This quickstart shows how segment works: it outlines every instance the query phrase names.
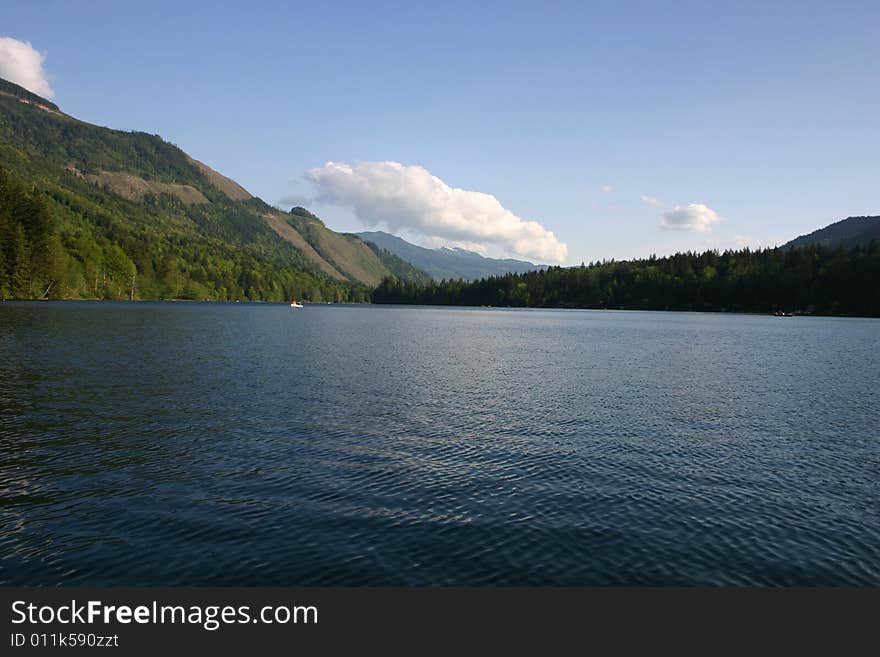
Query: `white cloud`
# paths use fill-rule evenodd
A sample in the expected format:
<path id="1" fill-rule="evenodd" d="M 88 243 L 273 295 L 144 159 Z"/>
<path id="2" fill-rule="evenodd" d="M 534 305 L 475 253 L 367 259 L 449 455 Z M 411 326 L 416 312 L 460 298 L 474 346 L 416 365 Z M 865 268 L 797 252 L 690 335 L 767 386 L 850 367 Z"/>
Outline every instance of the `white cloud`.
<path id="1" fill-rule="evenodd" d="M 702 232 L 712 231 L 712 224 L 719 222 L 720 218 L 717 213 L 706 205 L 693 203 L 685 207 L 678 206 L 662 214 L 661 229 L 670 230 Z"/>
<path id="2" fill-rule="evenodd" d="M 609 193 L 613 191 L 613 187 L 612 186 L 607 184 L 604 184 L 599 187 L 600 191 L 604 193 Z"/>
<path id="3" fill-rule="evenodd" d="M 662 207 L 663 203 L 658 199 L 654 197 L 646 195 L 641 195 L 641 201 L 649 206 L 657 208 Z"/>
<path id="4" fill-rule="evenodd" d="M 388 161 L 384 162 L 360 162 L 353 165 L 329 162 L 322 167 L 309 170 L 305 176 L 321 189 L 318 201 L 351 207 L 359 219 L 371 227 L 384 222 L 392 231 L 406 231 L 420 235 L 427 239 L 438 238 L 448 243 L 467 244 L 474 250 L 485 252 L 489 248 L 500 254 L 515 255 L 544 262 L 561 263 L 567 258 L 567 247 L 550 231 L 537 222 L 523 219 L 501 205 L 497 198 L 489 194 L 452 187 L 420 166 L 413 166 Z"/>
<path id="5" fill-rule="evenodd" d="M 53 98 L 55 94 L 50 85 L 43 67 L 46 55 L 33 48 L 30 42 L 22 41 L 9 37 L 0 37 L 0 77 L 17 84 L 36 94 L 48 98 Z"/>
<path id="6" fill-rule="evenodd" d="M 754 245 L 754 240 L 750 236 L 746 235 L 735 235 L 733 241 L 737 248 L 742 249 L 746 247 L 750 247 Z"/>

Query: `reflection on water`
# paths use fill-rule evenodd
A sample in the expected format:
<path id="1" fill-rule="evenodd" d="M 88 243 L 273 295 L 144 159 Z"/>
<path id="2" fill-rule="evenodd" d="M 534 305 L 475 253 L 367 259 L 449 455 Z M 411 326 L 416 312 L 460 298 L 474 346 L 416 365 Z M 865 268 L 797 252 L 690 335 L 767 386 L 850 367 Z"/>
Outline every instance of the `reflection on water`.
<path id="1" fill-rule="evenodd" d="M 880 322 L 875 320 L 633 312 L 313 306 L 293 312 L 287 306 L 168 303 L 0 303 L 0 584 L 182 585 L 711 584 L 880 584 L 880 528 L 878 509 Z"/>

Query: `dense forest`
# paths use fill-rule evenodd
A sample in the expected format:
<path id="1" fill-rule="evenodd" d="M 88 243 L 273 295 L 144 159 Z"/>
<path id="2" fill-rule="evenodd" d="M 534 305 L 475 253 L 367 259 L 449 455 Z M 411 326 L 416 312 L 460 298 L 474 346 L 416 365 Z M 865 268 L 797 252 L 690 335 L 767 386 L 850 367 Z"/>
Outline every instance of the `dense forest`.
<path id="1" fill-rule="evenodd" d="M 42 194 L 36 190 L 29 190 L 0 166 L 0 298 L 30 298 L 46 296 L 63 276 L 64 262 L 57 224 Z"/>
<path id="2" fill-rule="evenodd" d="M 570 308 L 588 308 L 749 312 L 789 312 L 793 313 L 880 316 L 880 240 L 850 249 L 831 249 L 815 245 L 797 249 L 774 249 L 695 253 L 680 253 L 669 257 L 624 261 L 597 262 L 570 268 L 553 267 L 543 271 L 494 277 L 471 283 L 453 279 L 419 286 L 387 277 L 373 293 L 373 303 Z"/>

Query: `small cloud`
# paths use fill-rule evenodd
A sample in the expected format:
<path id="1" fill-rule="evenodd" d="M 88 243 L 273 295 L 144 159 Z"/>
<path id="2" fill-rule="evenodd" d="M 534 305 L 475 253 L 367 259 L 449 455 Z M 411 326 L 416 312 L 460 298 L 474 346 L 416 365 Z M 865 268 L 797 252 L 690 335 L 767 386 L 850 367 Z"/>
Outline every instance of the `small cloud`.
<path id="1" fill-rule="evenodd" d="M 55 94 L 50 85 L 43 65 L 47 55 L 36 50 L 29 41 L 22 41 L 9 37 L 0 37 L 0 77 L 19 85 L 34 93 L 47 98 L 53 98 Z"/>
<path id="2" fill-rule="evenodd" d="M 740 249 L 752 246 L 754 244 L 754 240 L 750 236 L 746 235 L 735 235 L 733 240 L 735 245 Z"/>
<path id="3" fill-rule="evenodd" d="M 661 229 L 668 230 L 702 232 L 711 231 L 713 224 L 719 222 L 720 218 L 716 212 L 704 204 L 696 204 L 692 203 L 685 207 L 678 206 L 662 214 Z"/>
<path id="4" fill-rule="evenodd" d="M 613 187 L 612 186 L 607 184 L 604 184 L 599 187 L 600 191 L 604 193 L 609 193 L 613 191 Z"/>
<path id="5" fill-rule="evenodd" d="M 640 197 L 642 202 L 652 207 L 658 208 L 663 206 L 663 203 L 658 199 L 651 196 L 643 195 Z"/>
<path id="6" fill-rule="evenodd" d="M 540 223 L 522 218 L 503 206 L 495 196 L 481 192 L 452 187 L 423 167 L 387 161 L 383 162 L 360 162 L 353 164 L 329 162 L 322 167 L 309 170 L 305 176 L 320 189 L 318 201 L 352 208 L 356 216 L 367 226 L 386 225 L 394 232 L 406 231 L 426 239 L 439 238 L 448 243 L 469 245 L 472 250 L 520 256 L 544 262 L 563 263 L 567 256 L 567 246 Z"/>

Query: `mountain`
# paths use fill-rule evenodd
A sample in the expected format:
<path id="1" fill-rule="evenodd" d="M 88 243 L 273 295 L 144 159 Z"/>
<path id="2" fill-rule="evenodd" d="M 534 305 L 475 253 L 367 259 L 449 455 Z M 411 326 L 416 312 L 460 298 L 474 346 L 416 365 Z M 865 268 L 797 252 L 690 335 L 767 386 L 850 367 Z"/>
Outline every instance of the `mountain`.
<path id="1" fill-rule="evenodd" d="M 524 261 L 512 259 L 498 259 L 488 258 L 474 252 L 457 248 L 449 248 L 429 249 L 412 244 L 399 237 L 380 231 L 357 233 L 358 237 L 398 256 L 428 274 L 436 280 L 449 279 L 473 280 L 510 273 L 521 273 L 543 269 L 543 266 Z"/>
<path id="2" fill-rule="evenodd" d="M 349 279 L 359 281 L 374 286 L 390 275 L 411 282 L 425 282 L 430 280 L 430 276 L 394 254 L 383 250 L 353 234 L 335 232 L 327 228 L 319 218 L 304 208 L 295 206 L 284 218 L 287 226 L 278 229 L 279 234 L 286 233 L 288 227 L 292 227 L 307 243 L 301 246 L 305 252 L 314 251 L 317 255 L 316 262 L 322 261 L 331 266 L 325 271 L 334 276 L 333 269 Z M 272 227 L 276 225 L 275 216 L 269 222 Z"/>
<path id="3" fill-rule="evenodd" d="M 800 236 L 783 245 L 783 248 L 796 248 L 813 245 L 835 248 L 839 247 L 850 248 L 857 246 L 868 246 L 872 240 L 880 240 L 880 216 L 862 216 L 860 217 L 851 217 L 834 223 L 805 235 Z"/>
<path id="4" fill-rule="evenodd" d="M 427 274 L 354 235 L 335 233 L 308 211 L 282 212 L 248 193 L 242 186 L 155 135 L 98 127 L 65 114 L 58 106 L 6 80 L 0 80 L 0 298 L 157 298 L 281 300 L 298 297 L 309 300 L 368 301 L 371 288 L 388 275 L 414 282 L 430 280 Z"/>

